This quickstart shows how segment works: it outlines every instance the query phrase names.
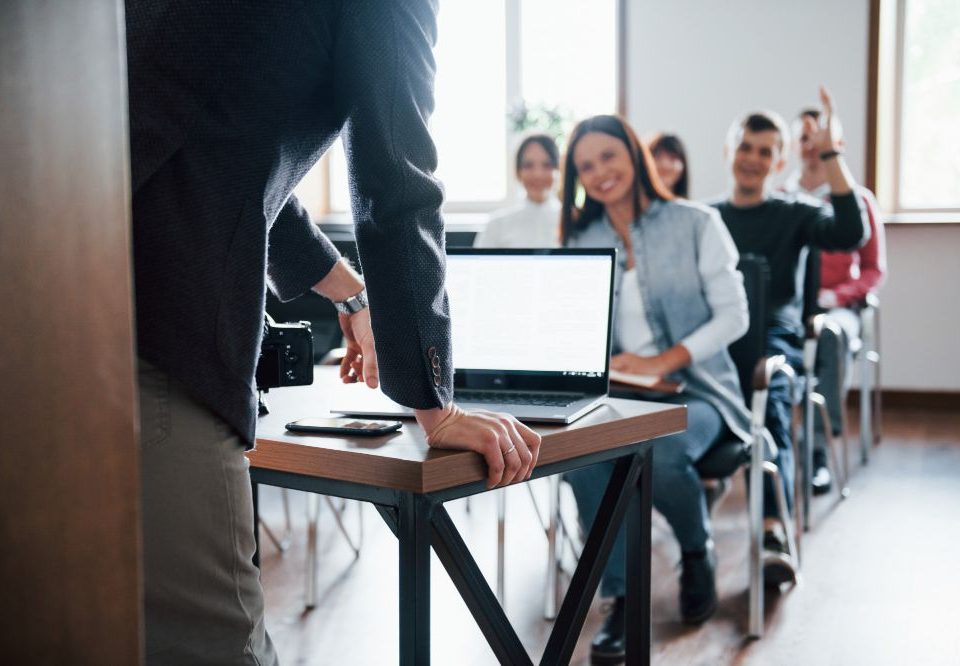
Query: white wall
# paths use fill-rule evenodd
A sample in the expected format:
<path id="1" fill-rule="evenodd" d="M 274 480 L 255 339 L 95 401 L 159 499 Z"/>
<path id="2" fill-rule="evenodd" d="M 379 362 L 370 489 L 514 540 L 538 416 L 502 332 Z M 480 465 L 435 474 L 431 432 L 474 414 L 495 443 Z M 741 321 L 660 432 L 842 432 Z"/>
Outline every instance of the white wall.
<path id="1" fill-rule="evenodd" d="M 855 176 L 862 179 L 865 145 L 868 20 L 868 0 L 805 0 L 801 3 L 784 0 L 729 0 L 723 3 L 700 0 L 628 0 L 627 116 L 641 134 L 657 130 L 675 130 L 687 143 L 691 164 L 692 196 L 703 199 L 725 192 L 729 184 L 722 151 L 726 130 L 733 119 L 754 108 L 771 108 L 790 120 L 801 107 L 817 103 L 817 85 L 826 84 L 835 96 L 848 143 L 847 160 Z M 960 299 L 954 293 L 960 283 L 960 263 L 955 258 L 960 245 L 960 225 L 890 225 L 887 232 L 890 275 L 882 294 L 883 384 L 891 389 L 960 391 L 960 354 L 957 349 L 960 327 Z"/>
<path id="2" fill-rule="evenodd" d="M 628 0 L 628 34 L 627 101 L 628 117 L 641 133 L 659 130 L 675 130 L 689 146 L 694 198 L 707 198 L 727 190 L 728 179 L 723 156 L 724 135 L 733 120 L 754 109 L 773 109 L 790 122 L 801 108 L 818 103 L 818 86 L 825 83 L 834 95 L 850 146 L 848 162 L 856 177 L 862 176 L 865 126 L 868 0 L 805 0 L 801 3 L 787 0 L 728 0 L 720 3 L 701 0 Z"/>

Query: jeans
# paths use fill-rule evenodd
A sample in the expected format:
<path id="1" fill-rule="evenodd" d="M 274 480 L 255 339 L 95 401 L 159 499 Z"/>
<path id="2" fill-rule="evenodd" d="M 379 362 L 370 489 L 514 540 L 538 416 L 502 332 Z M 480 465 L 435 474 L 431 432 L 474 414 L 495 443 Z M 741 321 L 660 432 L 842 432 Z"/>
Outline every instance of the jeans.
<path id="1" fill-rule="evenodd" d="M 778 451 L 776 460 L 785 493 L 788 508 L 792 510 L 792 499 L 795 475 L 794 450 L 792 439 L 792 415 L 794 399 L 788 378 L 780 372 L 772 378 L 769 388 L 765 423 L 777 446 Z M 767 354 L 771 356 L 781 354 L 785 356 L 788 364 L 795 370 L 799 377 L 803 372 L 802 349 L 802 342 L 793 332 L 783 328 L 773 326 L 768 329 L 767 340 Z M 775 498 L 775 489 L 768 476 L 764 475 L 764 517 L 775 517 L 779 515 Z"/>
<path id="2" fill-rule="evenodd" d="M 258 570 L 253 564 L 254 543 L 252 493 L 244 444 L 227 423 L 191 397 L 180 383 L 155 366 L 140 360 L 139 373 L 141 436 L 140 456 L 143 542 L 145 639 L 145 663 L 149 666 L 189 664 L 242 664 L 272 666 L 278 661 L 264 624 L 264 605 Z"/>
<path id="3" fill-rule="evenodd" d="M 687 396 L 672 396 L 661 401 L 688 405 L 688 429 L 683 432 L 659 438 L 653 442 L 652 493 L 653 506 L 667 519 L 684 553 L 704 550 L 712 534 L 701 481 L 694 465 L 727 430 L 718 411 L 707 402 Z M 609 461 L 566 473 L 565 478 L 572 487 L 577 502 L 581 524 L 588 531 L 593 523 L 615 463 Z M 621 529 L 614 544 L 602 578 L 601 595 L 607 597 L 617 597 L 625 595 L 626 552 L 625 531 Z"/>
<path id="4" fill-rule="evenodd" d="M 846 308 L 836 308 L 829 311 L 828 319 L 839 325 L 843 333 L 839 340 L 828 328 L 822 332 L 818 345 L 816 364 L 816 371 L 819 382 L 817 391 L 824 396 L 834 435 L 840 434 L 842 424 L 842 403 L 851 383 L 853 362 L 849 341 L 857 339 L 860 334 L 860 322 L 858 314 L 853 310 Z M 826 442 L 820 410 L 814 410 L 814 453 L 824 457 L 826 450 Z"/>

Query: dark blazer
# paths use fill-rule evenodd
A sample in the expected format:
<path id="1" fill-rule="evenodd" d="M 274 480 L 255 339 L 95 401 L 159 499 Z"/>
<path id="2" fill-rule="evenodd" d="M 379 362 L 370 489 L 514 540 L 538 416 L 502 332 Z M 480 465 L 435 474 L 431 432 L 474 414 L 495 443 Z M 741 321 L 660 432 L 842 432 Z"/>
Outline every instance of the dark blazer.
<path id="1" fill-rule="evenodd" d="M 383 391 L 400 403 L 417 408 L 438 407 L 452 400 L 452 372 L 442 219 L 439 213 L 443 192 L 433 175 L 438 160 L 426 124 L 432 109 L 437 6 L 433 2 L 286 0 L 127 0 L 126 7 L 129 81 L 134 257 L 138 354 L 185 384 L 192 393 L 252 443 L 256 420 L 254 372 L 259 352 L 266 284 L 284 301 L 300 295 L 327 274 L 339 256 L 290 192 L 340 133 L 345 141 L 359 254 L 368 291 Z"/>

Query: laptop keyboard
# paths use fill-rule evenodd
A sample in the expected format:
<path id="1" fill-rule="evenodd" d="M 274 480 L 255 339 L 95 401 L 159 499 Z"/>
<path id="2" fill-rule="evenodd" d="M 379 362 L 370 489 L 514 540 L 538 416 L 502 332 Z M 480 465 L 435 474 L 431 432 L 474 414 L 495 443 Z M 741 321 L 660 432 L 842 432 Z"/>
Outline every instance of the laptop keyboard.
<path id="1" fill-rule="evenodd" d="M 532 393 L 526 392 L 459 389 L 455 391 L 454 399 L 459 402 L 475 402 L 527 405 L 541 406 L 564 407 L 583 398 L 583 394 L 557 393 Z"/>

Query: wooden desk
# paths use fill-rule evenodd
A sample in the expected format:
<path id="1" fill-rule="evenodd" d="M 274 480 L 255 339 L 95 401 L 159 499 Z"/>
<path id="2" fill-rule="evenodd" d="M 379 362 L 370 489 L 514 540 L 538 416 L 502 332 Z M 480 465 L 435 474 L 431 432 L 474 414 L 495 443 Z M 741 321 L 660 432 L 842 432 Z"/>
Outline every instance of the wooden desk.
<path id="1" fill-rule="evenodd" d="M 335 368 L 318 368 L 313 386 L 281 389 L 267 395 L 271 413 L 260 419 L 256 449 L 249 452 L 255 509 L 258 483 L 372 502 L 399 540 L 400 664 L 429 665 L 430 551 L 433 547 L 501 664 L 533 664 L 445 509 L 442 502 L 486 491 L 483 458 L 471 452 L 430 450 L 420 428 L 411 420 L 399 432 L 379 437 L 344 437 L 296 434 L 284 430 L 286 422 L 310 416 L 324 416 L 335 395 L 365 387 L 340 385 Z M 650 657 L 650 589 L 651 439 L 686 428 L 686 407 L 610 398 L 608 403 L 568 426 L 536 425 L 543 439 L 539 462 L 532 478 L 557 474 L 605 460 L 617 459 L 615 469 L 544 652 L 541 664 L 568 664 L 620 525 L 627 523 L 627 560 L 638 565 L 627 569 L 626 625 L 642 629 L 628 634 L 626 664 L 648 664 Z"/>

